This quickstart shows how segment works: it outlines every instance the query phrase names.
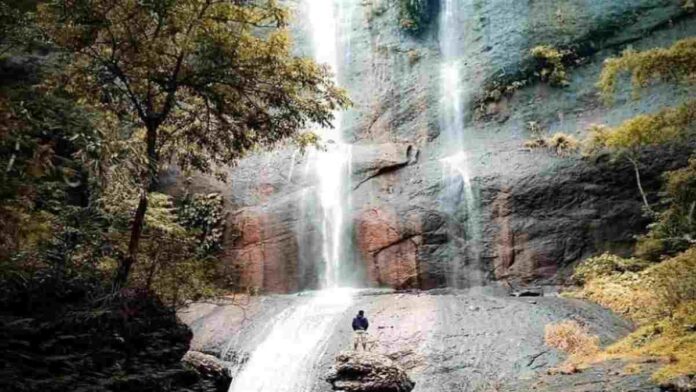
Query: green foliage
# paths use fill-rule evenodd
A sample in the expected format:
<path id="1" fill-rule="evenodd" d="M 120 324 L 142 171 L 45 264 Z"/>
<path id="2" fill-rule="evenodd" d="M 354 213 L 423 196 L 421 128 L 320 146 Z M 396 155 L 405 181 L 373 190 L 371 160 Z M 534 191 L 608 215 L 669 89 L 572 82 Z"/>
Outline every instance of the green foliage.
<path id="1" fill-rule="evenodd" d="M 607 253 L 587 259 L 576 267 L 573 277 L 574 280 L 581 284 L 593 279 L 605 276 L 609 276 L 626 272 L 638 272 L 643 270 L 651 265 L 651 263 L 640 259 L 632 258 L 627 259 L 608 253 Z"/>
<path id="2" fill-rule="evenodd" d="M 210 172 L 213 164 L 228 164 L 260 146 L 268 146 L 292 136 L 311 123 L 330 127 L 333 111 L 349 103 L 342 91 L 335 86 L 327 69 L 307 59 L 291 55 L 291 42 L 286 27 L 288 12 L 273 1 L 265 1 L 252 4 L 245 2 L 192 2 L 178 1 L 134 2 L 128 0 L 79 2 L 56 0 L 40 7 L 39 20 L 44 31 L 68 54 L 69 65 L 57 78 L 56 83 L 64 84 L 67 90 L 92 102 L 104 102 L 103 95 L 108 94 L 108 104 L 100 108 L 113 112 L 120 120 L 133 123 L 135 133 L 139 127 L 157 129 L 154 149 L 160 161 L 175 159 L 182 168 Z M 146 143 L 146 133 L 133 138 Z"/>
<path id="3" fill-rule="evenodd" d="M 696 245 L 696 158 L 691 158 L 689 166 L 665 173 L 666 179 L 665 194 L 662 202 L 667 205 L 666 209 L 658 214 L 656 222 L 649 227 L 649 233 L 638 240 L 637 254 L 648 259 L 657 260 L 664 255 L 674 255 Z"/>
<path id="4" fill-rule="evenodd" d="M 586 145 L 586 152 L 592 153 L 602 149 L 607 149 L 620 153 L 630 153 L 642 148 L 686 141 L 694 135 L 694 124 L 696 120 L 696 99 L 685 103 L 676 108 L 666 108 L 654 114 L 646 114 L 637 116 L 625 121 L 615 128 L 603 126 L 594 126 L 589 129 L 589 135 Z"/>
<path id="5" fill-rule="evenodd" d="M 181 203 L 177 211 L 181 225 L 187 228 L 198 232 L 199 246 L 199 253 L 203 255 L 209 255 L 221 250 L 224 231 L 224 200 L 221 194 L 214 193 L 206 195 L 197 194 L 193 195 L 187 195 Z"/>
<path id="6" fill-rule="evenodd" d="M 33 15 L 24 11 L 16 4 L 10 4 L 13 2 L 0 1 L 0 56 L 25 49 L 30 49 L 41 44 L 42 38 L 38 31 L 34 26 L 33 21 Z"/>
<path id="7" fill-rule="evenodd" d="M 607 358 L 617 357 L 622 358 L 650 357 L 662 359 L 663 367 L 652 376 L 660 382 L 673 377 L 693 374 L 696 370 L 694 355 L 696 351 L 696 336 L 693 329 L 696 317 L 696 248 L 692 248 L 676 256 L 645 268 L 646 263 L 633 259 L 623 259 L 615 256 L 605 255 L 592 259 L 588 266 L 578 272 L 584 285 L 578 296 L 594 301 L 616 312 L 624 315 L 638 324 L 638 330 L 608 348 L 605 354 Z"/>
<path id="8" fill-rule="evenodd" d="M 671 314 L 682 304 L 696 300 L 696 246 L 689 249 L 656 265 L 646 272 L 651 282 L 652 288 L 659 300 L 660 305 Z"/>
<path id="9" fill-rule="evenodd" d="M 569 82 L 564 60 L 571 54 L 571 52 L 554 48 L 550 46 L 540 45 L 531 49 L 530 53 L 537 62 L 536 74 L 540 77 L 543 82 L 547 82 L 553 86 L 560 87 L 567 86 Z"/>
<path id="10" fill-rule="evenodd" d="M 621 74 L 629 72 L 632 76 L 632 83 L 635 95 L 639 93 L 640 89 L 656 81 L 681 82 L 692 84 L 696 81 L 696 37 L 682 39 L 669 48 L 658 48 L 640 52 L 628 49 L 619 57 L 606 60 L 597 85 L 606 102 L 611 103 L 616 90 L 616 86 Z"/>
<path id="11" fill-rule="evenodd" d="M 62 0 L 53 0 L 39 6 L 38 21 L 44 32 L 63 53 L 66 64 L 46 85 L 50 88 L 61 88 L 103 113 L 100 129 L 106 142 L 101 154 L 100 177 L 106 183 L 107 211 L 123 215 L 122 206 L 132 206 L 134 212 L 126 254 L 121 257 L 115 286 L 125 285 L 132 265 L 137 262 L 141 240 L 147 223 L 148 196 L 154 190 L 161 163 L 174 161 L 185 171 L 192 170 L 223 175 L 214 168 L 232 164 L 249 152 L 294 138 L 302 143 L 312 140 L 310 136 L 299 137 L 298 133 L 311 124 L 330 127 L 334 111 L 350 104 L 348 98 L 333 82 L 328 69 L 308 59 L 292 56 L 292 44 L 286 26 L 289 12 L 273 0 L 249 2 L 95 0 L 87 2 Z"/>
<path id="12" fill-rule="evenodd" d="M 135 288 L 154 293 L 169 305 L 176 307 L 180 306 L 191 300 L 206 298 L 219 293 L 217 285 L 217 260 L 207 252 L 212 251 L 211 247 L 220 244 L 215 242 L 222 233 L 215 220 L 215 213 L 221 210 L 221 200 L 215 195 L 197 198 L 177 208 L 171 196 L 159 193 L 151 193 L 148 198 L 151 204 L 146 214 L 139 263 L 135 265 L 129 286 Z M 113 244 L 123 253 L 127 252 L 128 240 L 127 233 L 114 233 L 112 238 Z M 206 236 L 201 236 L 201 228 L 211 230 Z M 109 268 L 115 268 L 113 261 Z"/>
<path id="13" fill-rule="evenodd" d="M 399 0 L 400 18 L 400 27 L 406 31 L 413 34 L 417 34 L 425 30 L 431 21 L 434 11 L 434 3 L 430 0 Z"/>

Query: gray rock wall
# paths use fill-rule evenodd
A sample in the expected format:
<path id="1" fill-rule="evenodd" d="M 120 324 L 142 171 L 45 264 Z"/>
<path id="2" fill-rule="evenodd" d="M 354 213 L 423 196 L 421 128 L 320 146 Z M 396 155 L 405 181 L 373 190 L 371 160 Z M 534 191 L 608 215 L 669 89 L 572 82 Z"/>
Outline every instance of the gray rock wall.
<path id="1" fill-rule="evenodd" d="M 473 178 L 474 210 L 464 208 L 467 201 L 461 179 L 447 177 L 439 160 L 449 141 L 440 134 L 440 59 L 436 19 L 417 35 L 402 30 L 398 0 L 343 1 L 341 81 L 355 104 L 344 116 L 344 138 L 354 143 L 351 204 L 347 207 L 352 254 L 346 254 L 345 262 L 355 274 L 355 281 L 371 286 L 413 287 L 466 286 L 492 279 L 552 283 L 560 281 L 566 267 L 594 253 L 610 250 L 625 253 L 631 249 L 634 235 L 646 227 L 630 167 L 601 158 L 597 163 L 578 156 L 560 157 L 543 151 L 527 152 L 521 146 L 529 136 L 525 124 L 534 120 L 547 132 L 564 131 L 581 138 L 590 123 L 616 124 L 639 113 L 650 112 L 696 97 L 693 89 L 659 85 L 643 91 L 640 99 L 632 100 L 624 84 L 613 107 L 603 106 L 594 88 L 603 60 L 630 46 L 638 50 L 667 45 L 696 33 L 695 16 L 684 13 L 679 0 L 638 0 L 604 1 L 564 0 L 460 0 L 466 16 L 459 39 L 466 58 L 462 66 L 466 145 Z M 321 239 L 311 209 L 316 182 L 308 157 L 289 148 L 248 158 L 230 171 L 231 183 L 223 184 L 202 178 L 194 179 L 194 188 L 217 189 L 225 194 L 230 212 L 225 257 L 242 286 L 283 293 L 317 286 L 317 261 Z M 540 43 L 574 49 L 582 59 L 570 71 L 570 84 L 561 89 L 534 80 L 529 50 Z M 661 170 L 685 163 L 690 151 L 669 151 L 645 156 L 643 173 L 651 198 L 659 191 Z M 481 101 L 494 85 L 525 79 L 532 81 L 512 95 L 493 101 Z M 297 23 L 298 53 L 307 53 L 307 23 Z M 300 0 L 289 2 L 302 12 Z"/>

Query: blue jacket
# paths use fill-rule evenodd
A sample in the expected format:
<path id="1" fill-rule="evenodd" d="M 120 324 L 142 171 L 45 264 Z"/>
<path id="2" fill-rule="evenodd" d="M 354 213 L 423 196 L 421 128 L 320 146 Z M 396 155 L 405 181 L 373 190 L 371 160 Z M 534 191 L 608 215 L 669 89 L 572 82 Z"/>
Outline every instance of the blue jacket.
<path id="1" fill-rule="evenodd" d="M 369 327 L 369 323 L 367 318 L 359 316 L 357 316 L 353 319 L 352 323 L 352 327 L 354 331 L 361 330 L 367 331 L 368 327 Z"/>

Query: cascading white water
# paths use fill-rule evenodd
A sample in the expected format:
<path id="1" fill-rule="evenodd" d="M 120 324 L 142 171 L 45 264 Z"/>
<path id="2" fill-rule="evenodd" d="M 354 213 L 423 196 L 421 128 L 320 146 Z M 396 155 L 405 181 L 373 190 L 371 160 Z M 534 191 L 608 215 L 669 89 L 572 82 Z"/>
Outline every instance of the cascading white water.
<path id="1" fill-rule="evenodd" d="M 340 315 L 350 307 L 353 295 L 351 289 L 334 289 L 313 293 L 312 297 L 304 303 L 289 308 L 274 318 L 271 332 L 253 352 L 242 370 L 233 381 L 230 387 L 229 392 L 309 392 L 316 379 L 315 368 L 324 351 L 331 332 L 335 329 Z"/>
<path id="2" fill-rule="evenodd" d="M 341 284 L 340 280 L 341 270 L 340 266 L 343 255 L 342 243 L 344 226 L 344 208 L 345 180 L 348 175 L 347 171 L 350 165 L 351 151 L 350 145 L 343 143 L 341 132 L 341 112 L 336 112 L 332 128 L 325 128 L 317 131 L 326 150 L 315 151 L 315 162 L 316 172 L 319 183 L 317 187 L 321 211 L 322 256 L 325 270 L 323 275 L 322 288 L 335 288 Z M 339 69 L 338 43 L 339 37 L 338 32 L 340 17 L 338 3 L 332 0 L 307 0 L 308 10 L 308 18 L 311 26 L 314 57 L 318 63 L 327 65 L 336 73 Z"/>
<path id="3" fill-rule="evenodd" d="M 440 160 L 443 174 L 443 204 L 447 214 L 455 214 L 464 206 L 465 236 L 467 241 L 469 264 L 478 264 L 479 253 L 476 243 L 479 239 L 478 214 L 478 206 L 471 179 L 470 146 L 465 127 L 462 71 L 464 56 L 462 45 L 462 33 L 465 23 L 463 11 L 465 0 L 442 0 L 441 9 L 439 39 L 442 59 L 441 70 L 441 137 L 443 141 L 445 157 Z M 464 271 L 461 260 L 454 256 L 449 285 L 457 287 L 477 285 L 482 282 L 478 265 L 471 266 Z"/>
<path id="4" fill-rule="evenodd" d="M 351 146 L 341 140 L 341 114 L 336 112 L 333 128 L 321 129 L 317 132 L 325 146 L 325 150 L 315 150 L 310 153 L 309 162 L 313 163 L 318 180 L 317 193 L 320 211 L 321 255 L 312 255 L 316 261 L 322 263 L 321 290 L 312 294 L 311 298 L 289 308 L 274 319 L 269 334 L 259 346 L 255 348 L 245 366 L 230 385 L 230 392 L 309 392 L 316 378 L 315 369 L 325 349 L 327 341 L 341 316 L 353 302 L 351 289 L 341 289 L 342 281 L 341 266 L 345 231 L 344 220 L 344 206 L 349 203 L 346 199 L 347 183 L 351 162 Z M 326 64 L 336 73 L 339 68 L 338 48 L 339 34 L 338 25 L 340 20 L 338 0 L 304 0 L 311 29 L 315 61 Z M 303 192 L 302 201 L 309 200 Z"/>

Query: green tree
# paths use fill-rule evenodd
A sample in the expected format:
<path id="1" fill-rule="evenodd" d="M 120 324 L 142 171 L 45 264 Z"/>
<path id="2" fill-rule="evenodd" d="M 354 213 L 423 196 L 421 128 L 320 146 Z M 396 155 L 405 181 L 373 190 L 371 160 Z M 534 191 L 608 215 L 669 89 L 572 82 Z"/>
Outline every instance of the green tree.
<path id="1" fill-rule="evenodd" d="M 603 126 L 595 126 L 591 128 L 586 147 L 589 153 L 604 149 L 609 149 L 619 158 L 625 158 L 633 165 L 637 185 L 646 209 L 651 212 L 651 207 L 641 181 L 639 157 L 642 150 L 647 147 L 686 142 L 694 136 L 694 124 L 696 124 L 696 100 L 691 100 L 674 109 L 668 108 L 654 114 L 636 116 L 626 121 L 614 128 Z"/>
<path id="2" fill-rule="evenodd" d="M 65 54 L 66 68 L 57 80 L 65 89 L 107 113 L 113 125 L 111 139 L 130 150 L 133 154 L 124 159 L 134 171 L 138 202 L 133 215 L 127 252 L 119 261 L 119 267 L 114 281 L 117 288 L 126 283 L 132 265 L 137 262 L 148 202 L 148 194 L 156 189 L 158 173 L 163 163 L 175 162 L 184 169 L 213 173 L 217 165 L 231 164 L 248 152 L 298 135 L 298 131 L 313 123 L 329 127 L 334 111 L 349 104 L 343 92 L 333 84 L 329 70 L 307 59 L 291 55 L 291 42 L 286 27 L 288 11 L 271 0 L 260 2 L 204 0 L 54 0 L 39 6 L 38 21 L 43 30 Z M 132 187 L 124 187 L 125 192 L 132 191 Z"/>
<path id="3" fill-rule="evenodd" d="M 696 245 L 696 157 L 692 157 L 688 166 L 666 173 L 667 182 L 665 187 L 664 198 L 668 205 L 664 211 L 660 212 L 655 223 L 651 225 L 649 233 L 639 239 L 637 250 L 638 256 L 657 261 L 663 255 L 674 255 Z"/>

